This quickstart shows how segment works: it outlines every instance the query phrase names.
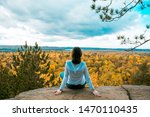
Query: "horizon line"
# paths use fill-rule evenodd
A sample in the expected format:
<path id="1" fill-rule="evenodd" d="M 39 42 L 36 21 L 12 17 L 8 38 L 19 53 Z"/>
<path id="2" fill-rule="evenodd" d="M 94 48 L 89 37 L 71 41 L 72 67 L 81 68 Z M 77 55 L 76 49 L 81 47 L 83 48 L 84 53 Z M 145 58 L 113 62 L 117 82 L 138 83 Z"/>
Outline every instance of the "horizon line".
<path id="1" fill-rule="evenodd" d="M 110 47 L 112 48 L 105 47 L 107 48 L 101 47 L 83 47 L 79 46 L 78 47 L 83 48 L 89 48 L 93 49 L 91 48 L 96 49 L 132 49 L 130 48 L 116 48 Z M 57 48 L 71 48 L 76 47 L 78 46 L 41 46 L 39 44 L 39 47 L 44 47 Z M 9 47 L 14 46 L 24 46 L 22 45 L 0 45 L 0 47 L 3 46 L 11 46 Z M 150 48 L 137 48 L 134 50 L 142 49 L 146 50 L 150 50 Z M 35 46 L 33 45 L 28 45 L 31 46 Z"/>

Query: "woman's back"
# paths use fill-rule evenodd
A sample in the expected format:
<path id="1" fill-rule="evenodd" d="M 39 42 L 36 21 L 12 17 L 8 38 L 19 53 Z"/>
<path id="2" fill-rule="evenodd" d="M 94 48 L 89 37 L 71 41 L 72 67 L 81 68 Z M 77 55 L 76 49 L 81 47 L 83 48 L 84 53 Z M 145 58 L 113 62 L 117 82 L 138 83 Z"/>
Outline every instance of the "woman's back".
<path id="1" fill-rule="evenodd" d="M 84 73 L 85 69 L 86 65 L 85 67 L 85 62 L 79 62 L 81 63 L 74 65 L 76 64 L 73 64 L 71 60 L 70 60 L 65 63 L 67 64 L 66 67 L 67 67 L 68 79 L 67 83 L 73 84 L 77 84 L 75 85 L 80 84 L 84 84 L 85 82 Z"/>
<path id="2" fill-rule="evenodd" d="M 81 85 L 85 84 L 85 81 L 89 86 L 90 90 L 94 89 L 94 88 L 90 79 L 90 78 L 87 67 L 85 62 L 80 62 L 80 63 L 75 65 L 75 63 L 74 65 L 70 59 L 69 61 L 67 61 L 65 65 L 65 69 L 63 81 L 60 87 L 61 90 L 63 90 L 65 86 L 66 83 L 73 85 Z"/>
<path id="3" fill-rule="evenodd" d="M 82 76 L 83 76 L 83 72 L 85 68 L 85 62 L 79 62 L 81 63 L 74 65 L 76 64 L 73 64 L 71 60 L 69 61 L 67 61 L 67 68 L 72 79 L 73 78 L 78 78 Z"/>

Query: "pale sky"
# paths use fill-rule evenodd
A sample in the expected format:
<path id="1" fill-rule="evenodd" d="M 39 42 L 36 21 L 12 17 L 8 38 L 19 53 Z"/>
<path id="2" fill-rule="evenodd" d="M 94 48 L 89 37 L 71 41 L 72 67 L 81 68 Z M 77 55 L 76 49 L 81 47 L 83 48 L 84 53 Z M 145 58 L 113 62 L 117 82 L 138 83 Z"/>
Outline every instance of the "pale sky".
<path id="1" fill-rule="evenodd" d="M 41 46 L 47 46 L 70 47 L 78 46 L 83 47 L 87 47 L 110 48 L 129 48 L 134 46 L 132 45 L 121 45 L 119 40 L 117 40 L 117 35 L 124 34 L 132 38 L 136 35 L 144 32 L 146 24 L 150 24 L 149 22 L 150 16 L 150 8 L 147 9 L 141 12 L 138 8 L 133 10 L 127 14 L 118 21 L 110 22 L 103 22 L 99 19 L 98 15 L 93 12 L 90 7 L 93 0 L 0 0 L 0 45 L 23 45 L 27 41 L 29 45 L 34 45 L 35 41 Z M 150 42 L 140 47 L 141 48 L 145 48 L 150 49 Z M 121 5 L 120 0 L 117 1 L 119 2 L 115 2 L 114 5 L 116 7 Z M 150 37 L 150 32 L 148 31 L 146 35 L 148 37 Z"/>

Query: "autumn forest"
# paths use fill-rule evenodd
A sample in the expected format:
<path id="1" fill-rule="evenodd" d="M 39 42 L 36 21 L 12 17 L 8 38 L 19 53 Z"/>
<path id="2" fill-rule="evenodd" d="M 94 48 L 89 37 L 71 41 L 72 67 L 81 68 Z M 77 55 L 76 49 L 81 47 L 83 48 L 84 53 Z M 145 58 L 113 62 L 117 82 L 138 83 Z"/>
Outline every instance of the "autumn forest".
<path id="1" fill-rule="evenodd" d="M 10 98 L 16 95 L 21 92 L 42 87 L 46 87 L 59 86 L 61 82 L 60 73 L 64 70 L 64 66 L 66 61 L 71 59 L 71 51 L 49 51 L 43 52 L 36 42 L 35 47 L 31 47 L 26 44 L 19 49 L 18 48 L 18 52 L 11 52 L 7 53 L 3 52 L 0 53 L 0 99 Z M 125 52 L 91 51 L 83 51 L 82 61 L 86 62 L 90 75 L 92 81 L 95 87 L 100 86 L 108 86 L 113 85 L 113 86 L 134 84 L 139 85 L 150 85 L 150 55 L 143 53 Z"/>

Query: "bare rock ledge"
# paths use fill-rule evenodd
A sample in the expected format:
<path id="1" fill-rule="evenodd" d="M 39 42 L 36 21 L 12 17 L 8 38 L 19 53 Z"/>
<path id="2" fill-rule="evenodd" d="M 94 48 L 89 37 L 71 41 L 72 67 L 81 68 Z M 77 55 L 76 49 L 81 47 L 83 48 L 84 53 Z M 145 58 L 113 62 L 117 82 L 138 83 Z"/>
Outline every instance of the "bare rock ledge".
<path id="1" fill-rule="evenodd" d="M 124 85 L 122 86 L 102 86 L 95 88 L 100 92 L 101 96 L 102 97 L 97 97 L 92 94 L 89 90 L 90 89 L 86 88 L 78 90 L 75 90 L 67 89 L 67 87 L 63 93 L 63 94 L 56 96 L 53 94 L 54 90 L 58 89 L 58 87 L 46 88 L 42 88 L 28 91 L 20 93 L 20 94 L 13 98 L 10 99 L 15 100 L 150 100 L 150 86 L 138 85 Z"/>

